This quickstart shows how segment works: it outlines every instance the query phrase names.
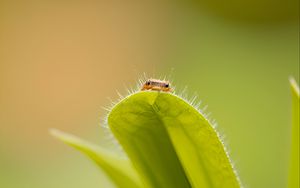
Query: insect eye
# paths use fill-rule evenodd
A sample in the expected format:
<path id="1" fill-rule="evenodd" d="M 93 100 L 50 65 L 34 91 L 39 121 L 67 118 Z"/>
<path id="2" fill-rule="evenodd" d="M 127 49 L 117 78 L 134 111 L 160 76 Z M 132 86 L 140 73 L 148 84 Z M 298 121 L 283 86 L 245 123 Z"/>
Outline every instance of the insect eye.
<path id="1" fill-rule="evenodd" d="M 150 85 L 150 82 L 148 81 L 147 80 L 146 85 Z"/>
<path id="2" fill-rule="evenodd" d="M 169 86 L 169 84 L 166 84 L 165 87 L 168 88 Z"/>

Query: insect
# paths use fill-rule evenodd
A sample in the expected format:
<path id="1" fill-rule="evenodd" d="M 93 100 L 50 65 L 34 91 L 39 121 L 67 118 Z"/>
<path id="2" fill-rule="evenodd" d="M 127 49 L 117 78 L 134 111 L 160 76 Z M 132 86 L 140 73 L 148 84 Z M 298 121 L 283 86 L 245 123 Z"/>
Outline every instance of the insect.
<path id="1" fill-rule="evenodd" d="M 148 79 L 143 85 L 141 89 L 142 91 L 145 90 L 149 90 L 160 91 L 169 92 L 173 90 L 170 87 L 170 83 L 168 81 L 162 80 L 152 79 Z"/>

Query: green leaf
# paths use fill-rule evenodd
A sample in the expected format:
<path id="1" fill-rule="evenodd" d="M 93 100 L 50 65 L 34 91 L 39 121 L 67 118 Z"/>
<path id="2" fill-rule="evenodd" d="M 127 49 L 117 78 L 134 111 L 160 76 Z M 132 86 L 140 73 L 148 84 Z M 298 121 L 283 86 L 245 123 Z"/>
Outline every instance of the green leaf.
<path id="1" fill-rule="evenodd" d="M 292 77 L 290 80 L 291 89 L 292 93 L 292 133 L 291 154 L 290 161 L 289 180 L 289 188 L 299 188 L 299 88 L 296 82 Z"/>
<path id="2" fill-rule="evenodd" d="M 156 188 L 160 187 L 169 188 L 178 187 L 183 188 L 187 187 L 202 188 L 235 188 L 241 186 L 222 143 L 213 127 L 207 119 L 193 107 L 182 99 L 170 93 L 146 91 L 134 94 L 124 99 L 113 108 L 108 117 L 108 123 L 113 133 L 120 143 L 141 176 L 144 186 Z"/>
<path id="3" fill-rule="evenodd" d="M 98 166 L 102 168 L 118 187 L 140 188 L 141 186 L 138 176 L 128 159 L 124 159 L 117 156 L 116 154 L 104 149 L 100 147 L 85 141 L 74 136 L 66 133 L 64 133 L 58 130 L 50 130 L 51 134 L 55 137 L 61 140 L 67 144 L 77 149 L 91 158 Z"/>

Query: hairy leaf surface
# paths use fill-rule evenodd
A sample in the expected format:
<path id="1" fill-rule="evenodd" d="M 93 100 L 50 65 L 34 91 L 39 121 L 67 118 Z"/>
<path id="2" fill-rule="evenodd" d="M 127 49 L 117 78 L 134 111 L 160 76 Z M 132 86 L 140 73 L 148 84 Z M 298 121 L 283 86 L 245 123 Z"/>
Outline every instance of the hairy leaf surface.
<path id="1" fill-rule="evenodd" d="M 108 123 L 113 133 L 118 140 L 136 168 L 141 177 L 145 187 L 178 187 L 183 188 L 187 187 L 202 188 L 232 188 L 241 187 L 237 175 L 236 175 L 223 145 L 214 129 L 208 120 L 192 106 L 182 99 L 170 93 L 146 91 L 147 92 L 139 92 L 124 99 L 113 108 L 108 118 Z"/>

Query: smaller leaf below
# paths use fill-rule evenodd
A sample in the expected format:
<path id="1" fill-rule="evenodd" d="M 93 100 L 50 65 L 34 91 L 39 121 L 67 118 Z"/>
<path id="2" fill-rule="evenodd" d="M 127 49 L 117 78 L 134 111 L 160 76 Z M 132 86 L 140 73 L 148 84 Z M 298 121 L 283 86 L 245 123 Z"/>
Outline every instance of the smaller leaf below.
<path id="1" fill-rule="evenodd" d="M 113 181 L 117 187 L 139 188 L 142 187 L 139 180 L 138 176 L 136 172 L 128 159 L 119 158 L 113 153 L 105 149 L 83 140 L 75 136 L 63 132 L 58 130 L 53 129 L 49 132 L 55 137 L 69 145 L 77 149 L 91 158 L 100 168 L 104 170 L 107 174 Z"/>

